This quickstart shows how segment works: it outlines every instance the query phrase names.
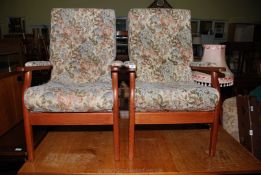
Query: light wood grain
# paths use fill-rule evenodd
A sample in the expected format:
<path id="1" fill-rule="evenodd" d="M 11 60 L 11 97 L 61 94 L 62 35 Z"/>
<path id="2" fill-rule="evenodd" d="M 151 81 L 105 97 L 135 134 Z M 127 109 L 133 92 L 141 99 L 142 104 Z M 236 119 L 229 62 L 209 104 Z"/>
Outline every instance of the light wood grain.
<path id="1" fill-rule="evenodd" d="M 113 134 L 112 130 L 104 131 L 53 131 L 49 133 L 36 150 L 35 159 L 33 162 L 26 162 L 20 170 L 18 175 L 41 174 L 92 174 L 134 174 L 173 174 L 186 175 L 190 174 L 201 175 L 231 173 L 237 174 L 249 172 L 261 172 L 261 163 L 257 160 L 221 128 L 218 140 L 216 157 L 208 157 L 209 129 L 177 129 L 174 127 L 169 130 L 165 129 L 158 130 L 152 129 L 137 128 L 135 133 L 136 141 L 136 155 L 131 162 L 128 158 L 128 120 L 122 118 L 120 129 L 121 152 L 120 161 L 114 161 L 113 142 Z"/>

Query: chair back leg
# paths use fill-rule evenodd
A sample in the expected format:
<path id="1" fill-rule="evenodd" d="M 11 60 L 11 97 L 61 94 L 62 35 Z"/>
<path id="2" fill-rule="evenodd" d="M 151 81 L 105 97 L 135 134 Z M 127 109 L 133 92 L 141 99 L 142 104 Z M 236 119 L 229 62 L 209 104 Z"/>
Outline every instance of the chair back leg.
<path id="1" fill-rule="evenodd" d="M 219 122 L 221 108 L 220 105 L 221 107 L 220 101 L 215 110 L 215 112 L 214 121 L 211 128 L 210 136 L 209 151 L 209 155 L 211 156 L 215 156 L 216 152 L 216 147 L 218 135 L 219 124 L 220 120 Z"/>
<path id="2" fill-rule="evenodd" d="M 134 72 L 130 72 L 130 88 L 129 105 L 129 149 L 128 147 L 129 153 L 129 160 L 133 160 L 134 156 L 134 151 L 135 133 L 135 107 L 134 102 L 135 84 L 135 74 Z"/>
<path id="3" fill-rule="evenodd" d="M 114 119 L 113 129 L 114 139 L 114 152 L 115 160 L 119 160 L 120 158 L 120 147 L 119 132 L 119 119 Z M 118 118 L 119 117 L 114 115 L 114 118 Z"/>

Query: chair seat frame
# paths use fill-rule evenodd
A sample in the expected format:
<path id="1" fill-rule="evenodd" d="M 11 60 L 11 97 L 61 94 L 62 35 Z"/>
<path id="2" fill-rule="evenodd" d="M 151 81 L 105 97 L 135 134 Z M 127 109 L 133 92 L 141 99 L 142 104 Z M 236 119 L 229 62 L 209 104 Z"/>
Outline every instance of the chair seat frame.
<path id="1" fill-rule="evenodd" d="M 130 86 L 129 110 L 129 141 L 128 156 L 130 160 L 134 160 L 135 132 L 135 125 L 150 124 L 187 124 L 202 123 L 211 124 L 210 138 L 209 149 L 209 155 L 214 156 L 216 152 L 216 147 L 217 139 L 218 135 L 219 121 L 221 110 L 221 96 L 214 110 L 210 111 L 171 111 L 166 112 L 162 111 L 156 112 L 135 112 L 135 87 L 136 71 L 129 68 Z M 219 91 L 220 95 L 220 87 L 219 83 L 218 78 L 224 76 L 220 71 L 225 71 L 225 67 L 201 67 L 191 66 L 192 70 L 207 72 L 211 74 L 211 86 Z"/>
<path id="2" fill-rule="evenodd" d="M 73 112 L 66 113 L 64 112 L 33 112 L 27 109 L 25 105 L 24 98 L 25 91 L 31 86 L 32 76 L 32 71 L 41 70 L 45 70 L 52 69 L 52 66 L 35 66 L 31 67 L 21 67 L 17 68 L 17 71 L 23 72 L 24 76 L 24 82 L 22 95 L 22 99 L 23 113 L 25 134 L 27 153 L 29 161 L 33 161 L 35 156 L 34 155 L 34 146 L 32 126 L 39 125 L 113 125 L 113 136 L 114 154 L 115 160 L 120 160 L 120 152 L 119 129 L 119 110 L 118 89 L 118 77 L 119 67 L 115 66 L 111 67 L 112 86 L 113 96 L 113 102 L 114 100 L 112 112 L 79 112 L 81 113 Z"/>

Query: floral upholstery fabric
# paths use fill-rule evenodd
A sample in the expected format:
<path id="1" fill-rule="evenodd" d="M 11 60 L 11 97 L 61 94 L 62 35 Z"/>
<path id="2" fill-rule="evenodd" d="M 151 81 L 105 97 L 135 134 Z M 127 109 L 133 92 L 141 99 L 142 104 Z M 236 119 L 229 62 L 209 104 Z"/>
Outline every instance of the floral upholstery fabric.
<path id="1" fill-rule="evenodd" d="M 66 8 L 64 9 L 60 8 L 52 9 L 50 47 L 50 60 L 53 66 L 53 72 L 52 70 L 51 80 L 66 83 L 78 83 L 95 82 L 98 78 L 103 76 L 106 77 L 106 74 L 110 74 L 109 64 L 115 59 L 116 53 L 116 43 L 115 14 L 114 10 L 106 9 L 87 9 L 83 8 L 75 9 Z"/>
<path id="2" fill-rule="evenodd" d="M 130 9 L 128 17 L 129 52 L 130 60 L 137 65 L 137 79 L 146 82 L 161 82 L 184 81 L 192 80 L 191 74 L 191 70 L 189 66 L 190 63 L 193 59 L 190 20 L 190 10 L 172 9 L 166 9 L 157 8 L 153 9 Z"/>
<path id="3" fill-rule="evenodd" d="M 55 112 L 85 112 L 108 111 L 112 111 L 113 101 L 113 94 L 112 90 L 110 66 L 121 66 L 123 63 L 113 61 L 116 55 L 116 41 L 115 14 L 114 10 L 106 9 L 65 8 L 54 8 L 51 13 L 50 57 L 50 61 L 53 67 L 50 81 L 46 84 L 28 88 L 24 97 L 27 108 L 32 111 Z M 28 66 L 37 64 L 35 63 L 27 63 Z"/>
<path id="4" fill-rule="evenodd" d="M 223 128 L 236 140 L 239 142 L 240 142 L 239 137 L 238 119 L 237 108 L 236 97 L 226 99 L 223 103 L 223 107 L 222 124 Z"/>
<path id="5" fill-rule="evenodd" d="M 25 96 L 24 96 L 27 108 L 32 111 L 51 112 L 81 112 L 112 111 L 113 101 L 112 87 L 111 83 L 107 82 L 100 82 L 80 84 L 65 84 L 58 82 L 49 82 L 42 85 L 29 88 L 26 92 Z"/>
<path id="6" fill-rule="evenodd" d="M 188 111 L 199 111 L 197 110 L 206 111 L 213 110 L 217 104 L 219 98 L 219 94 L 217 90 L 213 88 L 207 87 L 203 87 L 193 82 L 181 82 L 165 83 L 155 82 L 149 83 L 141 82 L 137 82 L 135 92 L 135 103 L 136 111 L 173 111 L 177 110 Z"/>
<path id="7" fill-rule="evenodd" d="M 206 87 L 198 85 L 192 80 L 192 71 L 189 64 L 193 61 L 190 19 L 190 10 L 172 9 L 158 9 L 130 9 L 128 16 L 129 52 L 130 62 L 124 63 L 125 66 L 130 66 L 132 61 L 136 66 L 136 76 L 135 103 L 136 111 L 205 111 L 214 110 L 220 97 L 218 91 L 211 87 Z"/>

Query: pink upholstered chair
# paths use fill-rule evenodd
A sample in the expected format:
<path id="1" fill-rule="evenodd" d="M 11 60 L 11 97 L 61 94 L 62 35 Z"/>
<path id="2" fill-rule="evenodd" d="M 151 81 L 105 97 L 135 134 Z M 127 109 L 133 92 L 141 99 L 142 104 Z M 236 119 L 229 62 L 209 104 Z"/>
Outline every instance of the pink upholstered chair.
<path id="1" fill-rule="evenodd" d="M 162 9 L 131 9 L 128 14 L 129 54 L 130 62 L 125 62 L 125 66 L 129 67 L 130 75 L 130 107 L 129 140 L 129 159 L 133 159 L 134 155 L 135 125 L 146 124 L 175 124 L 198 123 L 208 123 L 211 127 L 209 153 L 213 157 L 215 154 L 218 131 L 220 110 L 220 96 L 218 80 L 219 71 L 225 69 L 218 67 L 211 67 L 190 66 L 193 60 L 190 20 L 190 11 L 178 9 Z M 192 80 L 192 69 L 211 73 L 212 81 L 212 87 L 206 87 L 198 85 Z"/>
<path id="2" fill-rule="evenodd" d="M 32 125 L 113 125 L 114 147 L 115 159 L 119 161 L 119 117 L 118 86 L 118 69 L 121 64 L 119 61 L 113 62 L 116 55 L 116 43 L 115 14 L 114 10 L 106 9 L 94 9 L 76 8 L 72 9 L 68 8 L 57 8 L 52 10 L 51 15 L 50 62 L 46 61 L 34 61 L 26 63 L 25 67 L 17 69 L 25 73 L 25 79 L 23 91 L 23 105 L 24 123 L 28 157 L 30 161 L 34 159 L 33 135 L 32 130 Z M 52 68 L 51 78 L 49 82 L 40 86 L 30 87 L 32 75 L 32 71 L 37 70 L 49 69 Z"/>

